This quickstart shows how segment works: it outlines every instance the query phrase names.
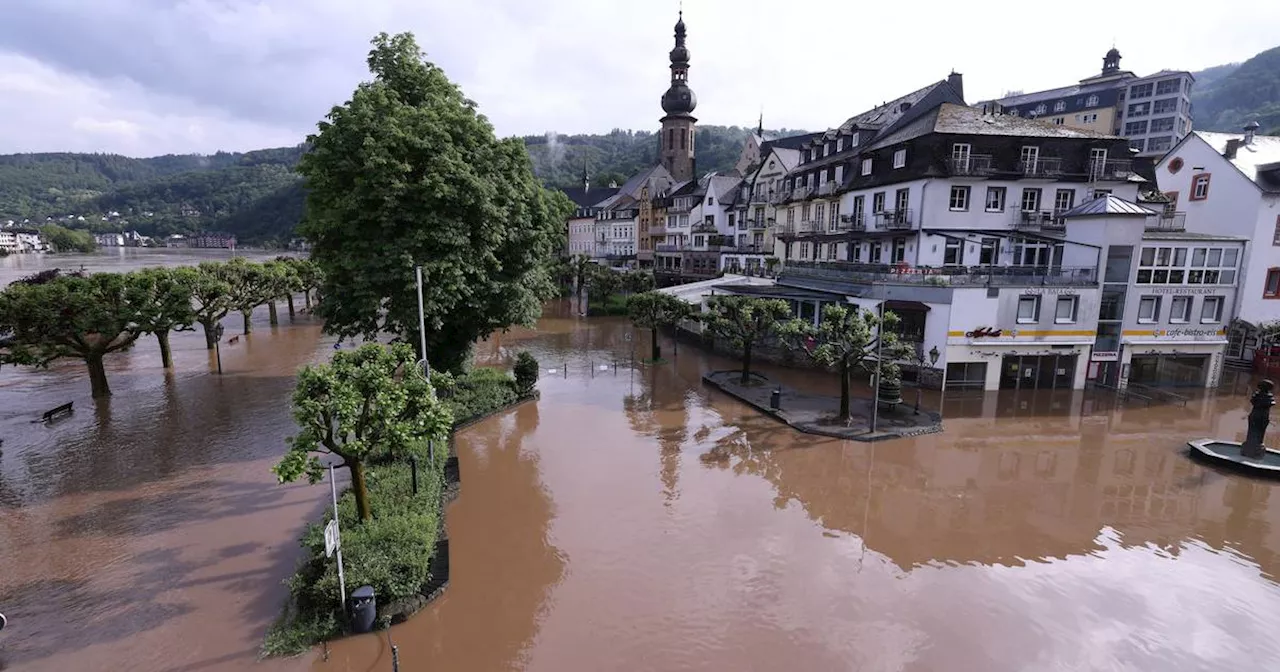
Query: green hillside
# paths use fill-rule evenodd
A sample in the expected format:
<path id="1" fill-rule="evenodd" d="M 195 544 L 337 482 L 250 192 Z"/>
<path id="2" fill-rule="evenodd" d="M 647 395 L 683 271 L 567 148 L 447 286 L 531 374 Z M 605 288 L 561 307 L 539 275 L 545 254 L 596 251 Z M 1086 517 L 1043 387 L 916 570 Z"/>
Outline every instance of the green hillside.
<path id="1" fill-rule="evenodd" d="M 1245 124 L 1251 121 L 1259 122 L 1263 134 L 1280 135 L 1280 46 L 1259 54 L 1241 64 L 1220 66 L 1195 73 L 1197 80 L 1192 96 L 1195 129 L 1239 133 Z"/>

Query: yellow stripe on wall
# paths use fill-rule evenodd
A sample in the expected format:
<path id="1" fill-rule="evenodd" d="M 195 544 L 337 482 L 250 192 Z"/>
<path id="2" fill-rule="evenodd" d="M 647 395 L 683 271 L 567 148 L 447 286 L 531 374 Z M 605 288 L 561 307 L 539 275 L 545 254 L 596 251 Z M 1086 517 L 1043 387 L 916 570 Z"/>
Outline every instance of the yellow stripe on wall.
<path id="1" fill-rule="evenodd" d="M 1079 336 L 1081 337 L 1090 336 L 1096 336 L 1096 330 L 1018 330 L 1017 337 Z M 948 331 L 948 337 L 964 337 L 967 331 Z M 996 338 L 1014 338 L 1009 333 Z M 985 338 L 993 338 L 991 337 L 982 337 Z"/>

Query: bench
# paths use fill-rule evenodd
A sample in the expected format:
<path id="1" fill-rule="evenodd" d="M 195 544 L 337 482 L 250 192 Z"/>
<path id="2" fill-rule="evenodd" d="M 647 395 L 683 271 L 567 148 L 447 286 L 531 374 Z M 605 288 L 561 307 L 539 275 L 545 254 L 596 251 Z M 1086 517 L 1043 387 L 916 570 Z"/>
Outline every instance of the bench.
<path id="1" fill-rule="evenodd" d="M 42 415 L 42 422 L 49 423 L 61 417 L 70 415 L 72 412 L 73 402 L 69 402 L 67 403 L 45 412 Z"/>

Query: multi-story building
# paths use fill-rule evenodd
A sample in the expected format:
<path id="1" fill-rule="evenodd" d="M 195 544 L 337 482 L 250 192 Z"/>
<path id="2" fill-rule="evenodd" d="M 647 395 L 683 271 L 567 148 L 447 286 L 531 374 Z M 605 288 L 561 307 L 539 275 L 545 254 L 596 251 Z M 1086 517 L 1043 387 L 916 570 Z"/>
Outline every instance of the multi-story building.
<path id="1" fill-rule="evenodd" d="M 222 232 L 203 232 L 192 235 L 190 247 L 197 248 L 211 248 L 234 249 L 237 241 L 235 235 Z"/>
<path id="2" fill-rule="evenodd" d="M 742 182 L 741 178 L 714 174 L 675 187 L 660 206 L 666 209 L 665 242 L 656 245 L 654 270 L 657 282 L 664 285 L 715 277 L 721 270 L 721 258 L 726 250 L 735 250 L 737 238 L 736 204 Z"/>
<path id="3" fill-rule="evenodd" d="M 763 142 L 758 148 L 744 147 L 743 158 L 756 156 L 753 162 L 748 164 L 735 208 L 736 217 L 735 248 L 724 253 L 721 263 L 722 271 L 754 273 L 760 269 L 770 270 L 777 259 L 775 255 L 777 212 L 777 206 L 783 195 L 783 185 L 788 174 L 799 164 L 800 148 L 820 134 L 809 134 Z"/>
<path id="4" fill-rule="evenodd" d="M 1189 72 L 1165 70 L 1145 77 L 1120 69 L 1120 52 L 1113 47 L 1105 56 L 1101 73 L 1081 80 L 1075 85 L 1031 93 L 1021 93 L 978 104 L 986 112 L 1036 118 L 1057 125 L 1126 137 L 1139 155 L 1156 157 L 1168 150 L 1192 130 L 1191 93 L 1195 78 Z"/>
<path id="5" fill-rule="evenodd" d="M 1258 122 L 1251 122 L 1238 134 L 1194 131 L 1157 162 L 1155 174 L 1165 201 L 1166 214 L 1184 221 L 1186 232 L 1202 235 L 1228 235 L 1248 239 L 1248 245 L 1241 253 L 1238 276 L 1240 297 L 1227 315 L 1229 324 L 1227 356 L 1231 360 L 1252 362 L 1259 342 L 1258 326 L 1280 319 L 1280 136 L 1257 136 Z"/>
<path id="6" fill-rule="evenodd" d="M 596 222 L 602 208 L 600 204 L 607 201 L 619 192 L 619 188 L 614 184 L 610 184 L 608 188 L 592 188 L 588 171 L 584 165 L 581 187 L 561 189 L 576 206 L 566 223 L 566 247 L 565 252 L 569 255 L 585 255 L 593 258 L 596 253 Z"/>

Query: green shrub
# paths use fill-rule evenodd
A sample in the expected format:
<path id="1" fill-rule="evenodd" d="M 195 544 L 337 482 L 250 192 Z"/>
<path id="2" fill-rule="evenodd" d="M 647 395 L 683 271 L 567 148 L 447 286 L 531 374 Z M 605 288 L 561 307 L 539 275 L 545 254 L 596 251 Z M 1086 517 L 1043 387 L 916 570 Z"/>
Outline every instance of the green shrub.
<path id="1" fill-rule="evenodd" d="M 494 412 L 517 401 L 519 397 L 515 380 L 509 374 L 494 368 L 478 367 L 465 374 L 457 375 L 440 372 L 432 372 L 432 382 L 439 397 L 453 413 L 455 427 Z"/>
<path id="2" fill-rule="evenodd" d="M 601 300 L 592 299 L 589 303 L 588 312 L 589 316 L 620 316 L 628 314 L 627 301 L 628 297 L 620 295 L 610 295 L 607 299 Z"/>
<path id="3" fill-rule="evenodd" d="M 513 370 L 517 392 L 522 396 L 527 396 L 533 393 L 539 376 L 540 366 L 536 358 L 527 351 L 521 351 L 518 355 Z"/>

